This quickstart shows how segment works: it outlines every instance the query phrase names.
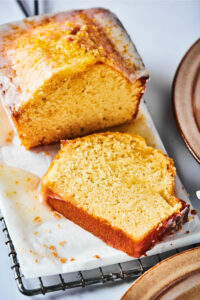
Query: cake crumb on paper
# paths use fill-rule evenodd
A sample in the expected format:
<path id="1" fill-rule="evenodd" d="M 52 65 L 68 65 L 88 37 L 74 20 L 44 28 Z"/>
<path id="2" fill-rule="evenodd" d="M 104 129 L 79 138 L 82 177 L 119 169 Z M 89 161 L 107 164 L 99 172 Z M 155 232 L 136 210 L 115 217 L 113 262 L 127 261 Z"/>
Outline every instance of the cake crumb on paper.
<path id="1" fill-rule="evenodd" d="M 53 251 L 51 252 L 52 256 L 55 256 L 53 257 L 58 258 L 58 256 L 57 252 Z"/>
<path id="2" fill-rule="evenodd" d="M 63 241 L 59 243 L 60 246 L 64 246 L 67 242 L 65 241 Z"/>
<path id="3" fill-rule="evenodd" d="M 62 218 L 60 217 L 62 216 L 58 213 L 54 211 L 53 214 L 54 217 L 58 219 Z"/>
<path id="4" fill-rule="evenodd" d="M 100 257 L 101 256 L 97 255 L 92 256 L 97 259 L 100 259 Z"/>
<path id="5" fill-rule="evenodd" d="M 8 132 L 8 136 L 6 137 L 5 142 L 10 143 L 11 143 L 12 140 L 14 135 L 14 131 L 13 130 Z"/>
<path id="6" fill-rule="evenodd" d="M 76 260 L 74 259 L 76 258 L 71 257 L 70 260 L 71 262 Z"/>
<path id="7" fill-rule="evenodd" d="M 46 152 L 43 152 L 45 156 L 50 156 L 50 153 L 48 151 L 44 151 Z"/>
<path id="8" fill-rule="evenodd" d="M 29 251 L 32 255 L 37 256 L 37 252 L 36 252 L 31 249 Z"/>
<path id="9" fill-rule="evenodd" d="M 55 251 L 56 250 L 55 246 L 51 245 L 50 244 L 49 249 Z"/>
<path id="10" fill-rule="evenodd" d="M 41 218 L 38 216 L 34 218 L 33 221 L 33 222 L 38 223 L 38 224 L 42 222 Z"/>
<path id="11" fill-rule="evenodd" d="M 34 231 L 34 235 L 37 235 L 38 234 L 37 230 L 35 233 Z"/>
<path id="12" fill-rule="evenodd" d="M 60 262 L 64 264 L 65 262 L 66 264 L 67 259 L 65 258 L 60 258 Z"/>

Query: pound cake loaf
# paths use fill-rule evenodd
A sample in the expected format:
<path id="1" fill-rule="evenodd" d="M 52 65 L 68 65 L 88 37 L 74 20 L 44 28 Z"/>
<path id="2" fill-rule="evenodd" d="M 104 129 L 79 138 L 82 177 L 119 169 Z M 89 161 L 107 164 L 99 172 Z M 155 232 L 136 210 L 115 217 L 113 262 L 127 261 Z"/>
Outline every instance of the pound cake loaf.
<path id="1" fill-rule="evenodd" d="M 145 140 L 138 136 L 126 133 L 112 132 L 94 134 L 73 140 L 62 141 L 62 146 L 55 159 L 42 179 L 41 187 L 44 200 L 54 209 L 72 221 L 101 239 L 110 245 L 125 252 L 130 256 L 139 257 L 165 236 L 170 233 L 180 228 L 182 223 L 187 219 L 188 205 L 177 198 L 174 193 L 174 183 L 175 169 L 172 160 L 160 151 L 146 145 Z"/>
<path id="2" fill-rule="evenodd" d="M 81 10 L 59 13 L 55 15 L 31 18 L 20 23 L 7 25 L 0 30 L 0 87 L 3 101 L 5 106 L 10 112 L 13 121 L 22 144 L 28 149 L 35 146 L 57 142 L 61 139 L 77 137 L 129 121 L 136 116 L 140 100 L 145 88 L 145 84 L 148 77 L 148 73 L 136 49 L 125 30 L 117 18 L 110 11 L 100 8 Z"/>

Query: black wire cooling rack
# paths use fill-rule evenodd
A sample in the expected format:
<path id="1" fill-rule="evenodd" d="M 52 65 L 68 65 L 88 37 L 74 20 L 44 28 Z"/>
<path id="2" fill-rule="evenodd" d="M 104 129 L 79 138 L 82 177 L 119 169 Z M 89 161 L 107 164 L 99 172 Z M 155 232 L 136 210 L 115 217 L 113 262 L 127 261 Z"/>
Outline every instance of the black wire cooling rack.
<path id="1" fill-rule="evenodd" d="M 101 267 L 87 271 L 82 271 L 51 276 L 41 277 L 30 279 L 25 279 L 21 271 L 16 252 L 8 231 L 5 220 L 2 216 L 0 220 L 2 224 L 4 235 L 5 233 L 5 243 L 8 248 L 8 255 L 11 261 L 11 269 L 13 270 L 15 279 L 19 290 L 23 295 L 31 296 L 59 291 L 63 291 L 74 288 L 82 288 L 90 285 L 105 284 L 111 282 L 116 282 L 122 280 L 134 280 L 140 276 L 148 269 L 157 263 L 166 258 L 187 249 L 194 247 L 199 246 L 200 244 L 193 245 L 186 247 L 169 251 L 161 254 L 134 260 L 126 263 L 120 263 L 104 267 Z"/>
<path id="2" fill-rule="evenodd" d="M 30 279 L 25 279 L 21 271 L 16 252 L 8 231 L 4 218 L 0 216 L 0 218 L 5 236 L 5 243 L 8 248 L 8 255 L 11 261 L 11 265 L 18 288 L 23 295 L 31 296 L 59 291 L 63 291 L 74 288 L 82 288 L 90 285 L 105 284 L 111 282 L 116 282 L 122 280 L 134 280 L 143 274 L 148 269 L 157 263 L 166 258 L 187 249 L 194 247 L 199 246 L 200 244 L 193 245 L 179 249 L 172 250 L 161 254 L 134 260 L 126 263 L 121 263 L 104 267 L 102 267 L 87 271 L 82 271 L 64 274 L 60 274 L 52 276 L 41 277 Z M 20 0 L 16 0 L 19 6 L 26 17 L 30 17 L 24 1 Z M 39 14 L 39 1 L 34 0 L 34 13 L 35 15 Z"/>

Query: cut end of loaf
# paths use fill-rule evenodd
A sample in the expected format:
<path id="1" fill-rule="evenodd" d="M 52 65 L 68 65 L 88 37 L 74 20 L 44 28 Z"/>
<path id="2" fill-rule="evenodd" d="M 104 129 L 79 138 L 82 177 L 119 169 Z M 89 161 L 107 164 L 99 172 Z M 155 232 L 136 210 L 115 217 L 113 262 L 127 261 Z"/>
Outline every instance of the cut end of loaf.
<path id="1" fill-rule="evenodd" d="M 124 133 L 114 133 L 106 132 L 92 135 L 70 141 L 62 142 L 62 147 L 42 181 L 42 188 L 44 197 L 50 206 L 77 224 L 100 238 L 110 245 L 119 249 L 132 256 L 138 257 L 143 254 L 166 235 L 179 228 L 188 210 L 188 206 L 174 195 L 174 183 L 175 169 L 173 165 L 173 161 L 160 151 L 147 146 L 144 140 L 140 137 Z"/>
<path id="2" fill-rule="evenodd" d="M 145 81 L 139 80 L 132 84 L 118 72 L 110 67 L 103 64 L 97 64 L 80 73 L 69 75 L 63 72 L 54 75 L 50 80 L 46 82 L 42 89 L 35 93 L 33 97 L 20 108 L 12 113 L 12 117 L 23 145 L 28 149 L 39 145 L 59 142 L 61 139 L 78 137 L 132 120 L 137 114 L 139 103 L 145 88 Z"/>

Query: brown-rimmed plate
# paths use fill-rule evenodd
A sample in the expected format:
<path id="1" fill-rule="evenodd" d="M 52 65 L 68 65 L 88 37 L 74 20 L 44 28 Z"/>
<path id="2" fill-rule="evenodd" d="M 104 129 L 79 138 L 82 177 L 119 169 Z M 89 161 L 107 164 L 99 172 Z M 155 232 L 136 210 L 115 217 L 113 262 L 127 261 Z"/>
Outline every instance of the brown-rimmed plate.
<path id="1" fill-rule="evenodd" d="M 200 163 L 200 39 L 198 39 L 187 52 L 183 58 L 176 72 L 173 84 L 172 91 L 172 95 L 175 115 L 181 135 L 188 148 L 197 161 Z"/>
<path id="2" fill-rule="evenodd" d="M 138 278 L 128 290 L 122 297 L 121 300 L 189 300 L 200 300 L 200 246 L 183 252 L 179 254 L 173 256 L 159 263 L 152 268 L 146 272 L 139 278 Z"/>

